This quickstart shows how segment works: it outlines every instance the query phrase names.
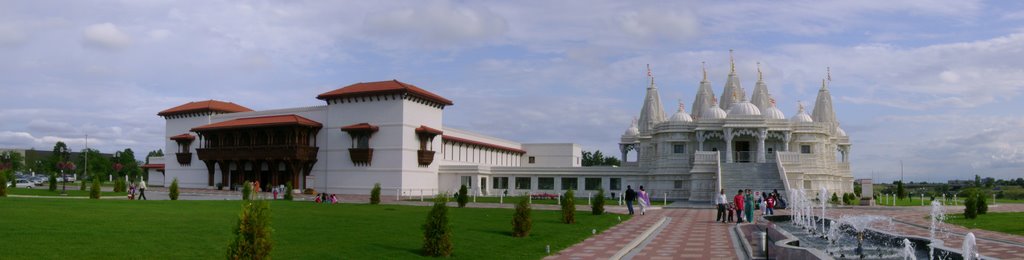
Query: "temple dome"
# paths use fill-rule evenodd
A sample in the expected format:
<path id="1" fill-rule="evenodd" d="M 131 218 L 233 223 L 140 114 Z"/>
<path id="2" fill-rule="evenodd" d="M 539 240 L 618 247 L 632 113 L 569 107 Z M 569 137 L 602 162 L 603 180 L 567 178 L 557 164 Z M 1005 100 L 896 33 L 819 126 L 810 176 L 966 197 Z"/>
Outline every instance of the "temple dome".
<path id="1" fill-rule="evenodd" d="M 846 133 L 841 127 L 837 126 L 836 129 L 836 134 L 841 137 L 846 137 L 847 135 Z"/>
<path id="2" fill-rule="evenodd" d="M 730 118 L 748 117 L 755 116 L 760 117 L 761 113 L 757 106 L 749 102 L 745 101 L 741 101 L 741 102 L 733 104 L 730 108 L 727 117 Z"/>
<path id="3" fill-rule="evenodd" d="M 629 128 L 624 132 L 623 136 L 628 137 L 634 137 L 638 135 L 639 135 L 639 129 L 638 129 L 636 120 L 634 120 Z"/>
<path id="4" fill-rule="evenodd" d="M 685 110 L 685 108 L 682 102 L 680 100 L 679 108 L 677 111 L 669 120 L 670 123 L 681 123 L 692 122 L 693 120 L 690 114 L 688 114 Z"/>
<path id="5" fill-rule="evenodd" d="M 787 119 L 786 118 L 782 111 L 773 105 L 768 108 L 765 112 L 763 116 L 767 119 L 783 120 Z"/>
<path id="6" fill-rule="evenodd" d="M 700 119 L 724 119 L 727 117 L 727 113 L 716 104 L 713 104 L 707 108 L 703 111 L 702 118 Z"/>
<path id="7" fill-rule="evenodd" d="M 798 110 L 797 114 L 790 119 L 791 122 L 796 123 L 809 123 L 813 122 L 813 120 L 810 115 L 807 114 L 804 107 L 802 103 L 798 103 Z"/>

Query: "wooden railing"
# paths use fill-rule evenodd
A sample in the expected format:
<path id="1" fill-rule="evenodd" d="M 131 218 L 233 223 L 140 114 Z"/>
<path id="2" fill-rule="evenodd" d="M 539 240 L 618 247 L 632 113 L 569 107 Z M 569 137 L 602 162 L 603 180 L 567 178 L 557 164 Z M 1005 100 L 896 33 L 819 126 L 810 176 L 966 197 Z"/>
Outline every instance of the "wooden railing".
<path id="1" fill-rule="evenodd" d="M 318 152 L 318 147 L 287 145 L 268 145 L 264 146 L 240 146 L 207 148 L 202 148 L 196 149 L 199 160 L 236 160 L 240 159 L 249 160 L 273 160 L 288 159 L 315 160 Z"/>
<path id="2" fill-rule="evenodd" d="M 430 165 L 433 162 L 435 153 L 434 151 L 424 150 L 418 150 L 417 152 L 419 165 L 424 166 Z"/>

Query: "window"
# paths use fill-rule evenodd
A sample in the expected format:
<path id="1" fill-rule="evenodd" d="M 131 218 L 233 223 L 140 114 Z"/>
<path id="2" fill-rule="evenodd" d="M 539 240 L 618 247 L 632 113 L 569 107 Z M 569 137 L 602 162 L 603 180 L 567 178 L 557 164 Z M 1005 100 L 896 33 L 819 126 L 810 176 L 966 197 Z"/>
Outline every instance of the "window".
<path id="1" fill-rule="evenodd" d="M 473 177 L 471 176 L 461 176 L 461 185 L 465 185 L 467 188 L 472 189 L 472 181 Z"/>
<path id="2" fill-rule="evenodd" d="M 496 189 L 508 189 L 508 187 L 509 177 L 494 177 L 493 180 L 493 188 Z"/>
<path id="3" fill-rule="evenodd" d="M 529 156 L 528 159 L 528 163 L 530 164 L 534 164 L 536 160 L 534 156 Z"/>
<path id="4" fill-rule="evenodd" d="M 576 178 L 561 178 L 561 190 L 577 190 L 578 188 L 578 179 Z"/>
<path id="5" fill-rule="evenodd" d="M 621 178 L 610 178 L 610 190 L 614 191 L 619 190 L 621 190 Z"/>
<path id="6" fill-rule="evenodd" d="M 515 185 L 516 189 L 523 190 L 530 190 L 532 186 L 531 179 L 530 177 L 516 177 L 515 180 Z"/>
<path id="7" fill-rule="evenodd" d="M 588 190 L 596 190 L 601 189 L 601 183 L 602 179 L 600 178 L 585 178 L 585 189 Z"/>
<path id="8" fill-rule="evenodd" d="M 802 145 L 800 146 L 801 150 L 801 153 L 806 154 L 810 154 L 811 152 L 811 145 Z"/>
<path id="9" fill-rule="evenodd" d="M 354 139 L 358 140 L 356 142 L 356 148 L 364 149 L 369 148 L 369 143 L 368 145 L 369 139 L 369 135 L 360 135 Z"/>
<path id="10" fill-rule="evenodd" d="M 673 153 L 678 154 L 685 154 L 686 152 L 686 148 L 685 144 L 674 144 L 673 147 Z"/>
<path id="11" fill-rule="evenodd" d="M 674 188 L 677 189 L 682 189 L 683 187 L 683 181 L 681 180 L 675 180 L 674 183 Z"/>
<path id="12" fill-rule="evenodd" d="M 554 178 L 548 177 L 540 177 L 542 178 L 538 178 L 538 189 L 543 190 L 554 190 Z"/>

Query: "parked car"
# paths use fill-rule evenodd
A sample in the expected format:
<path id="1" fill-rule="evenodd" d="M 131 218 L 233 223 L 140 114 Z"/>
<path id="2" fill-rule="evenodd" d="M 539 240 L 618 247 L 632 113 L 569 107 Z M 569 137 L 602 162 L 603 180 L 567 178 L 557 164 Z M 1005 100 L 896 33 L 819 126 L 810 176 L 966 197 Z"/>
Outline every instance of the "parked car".
<path id="1" fill-rule="evenodd" d="M 34 187 L 35 185 L 30 181 L 26 179 L 18 179 L 16 182 L 16 188 L 26 188 L 30 189 Z"/>
<path id="2" fill-rule="evenodd" d="M 68 182 L 75 182 L 76 180 L 77 179 L 73 176 L 75 175 L 64 175 L 65 180 Z"/>
<path id="3" fill-rule="evenodd" d="M 38 186 L 42 186 L 44 183 L 48 181 L 48 178 L 40 176 L 37 176 L 30 179 L 34 185 Z"/>

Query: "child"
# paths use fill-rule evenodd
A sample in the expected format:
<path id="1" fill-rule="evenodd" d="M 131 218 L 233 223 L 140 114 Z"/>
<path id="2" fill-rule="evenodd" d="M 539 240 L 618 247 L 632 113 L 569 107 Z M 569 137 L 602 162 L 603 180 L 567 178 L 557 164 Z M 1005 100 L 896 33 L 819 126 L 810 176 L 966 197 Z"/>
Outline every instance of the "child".
<path id="1" fill-rule="evenodd" d="M 338 198 L 337 200 L 336 194 L 331 194 L 330 197 L 331 204 L 337 204 L 338 202 Z"/>
<path id="2" fill-rule="evenodd" d="M 734 221 L 734 213 L 736 210 L 736 204 L 731 202 L 729 203 L 728 204 L 728 217 L 727 221 L 731 223 L 732 222 Z"/>
<path id="3" fill-rule="evenodd" d="M 322 203 L 321 196 L 317 195 L 316 197 L 315 195 L 315 199 L 314 202 L 318 204 Z"/>
<path id="4" fill-rule="evenodd" d="M 279 189 L 276 187 L 274 187 L 272 191 L 273 191 L 273 199 L 276 200 L 277 200 Z"/>

